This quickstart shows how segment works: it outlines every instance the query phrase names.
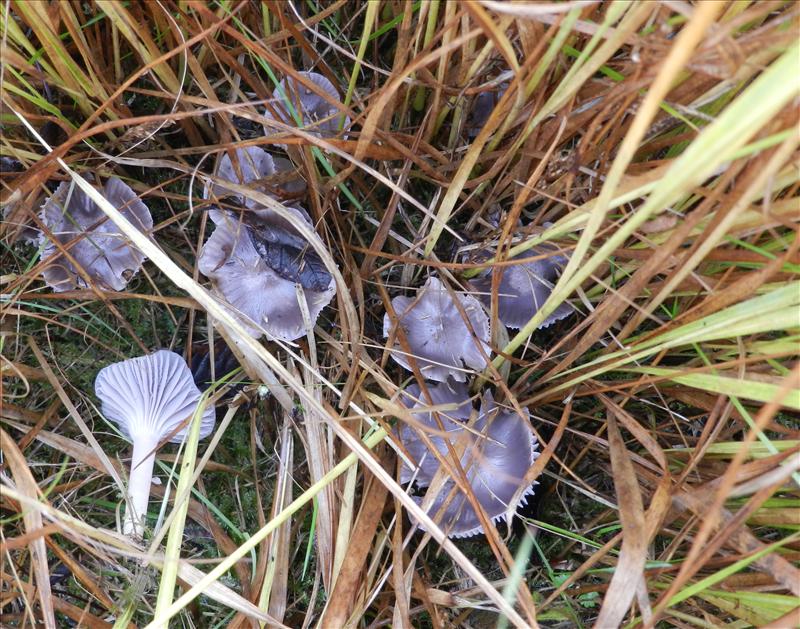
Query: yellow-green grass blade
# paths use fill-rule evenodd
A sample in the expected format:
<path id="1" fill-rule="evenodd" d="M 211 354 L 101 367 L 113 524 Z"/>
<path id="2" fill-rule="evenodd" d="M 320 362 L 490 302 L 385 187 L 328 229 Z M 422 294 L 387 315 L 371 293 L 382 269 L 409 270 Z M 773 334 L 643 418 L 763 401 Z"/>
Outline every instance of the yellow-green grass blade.
<path id="1" fill-rule="evenodd" d="M 742 443 L 733 441 L 735 442 L 719 442 L 713 443 L 707 446 L 704 451 L 705 456 L 720 458 L 733 458 L 741 449 Z M 748 456 L 755 459 L 768 457 L 774 454 L 773 449 L 762 443 L 752 443 L 748 450 Z M 800 440 L 779 440 L 771 443 L 778 452 L 782 452 L 797 448 L 800 444 Z M 696 448 L 676 448 L 664 450 L 667 453 L 673 453 L 682 455 L 694 452 Z"/>
<path id="2" fill-rule="evenodd" d="M 169 529 L 163 564 L 161 579 L 159 585 L 155 611 L 156 617 L 172 603 L 178 571 L 186 517 L 188 513 L 190 488 L 194 473 L 200 435 L 201 421 L 207 402 L 209 390 L 202 397 L 193 415 L 185 444 L 185 448 L 182 459 L 174 506 L 175 514 Z"/>
<path id="3" fill-rule="evenodd" d="M 694 596 L 701 596 L 703 592 L 729 577 L 745 569 L 754 562 L 763 557 L 800 538 L 800 533 L 795 533 L 779 541 L 764 547 L 750 555 L 730 565 L 707 577 L 685 587 L 668 601 L 668 607 L 673 607 Z M 636 626 L 641 622 L 641 618 L 636 618 L 630 623 L 625 625 L 626 629 Z M 652 583 L 652 587 L 666 589 L 670 585 L 660 582 Z"/>
<path id="4" fill-rule="evenodd" d="M 349 107 L 351 102 L 362 64 L 369 42 L 369 38 L 374 24 L 375 24 L 380 3 L 376 2 L 371 2 L 367 4 L 362 37 L 352 70 L 344 100 L 344 106 Z M 340 117 L 340 128 L 344 121 L 344 117 Z"/>
<path id="5" fill-rule="evenodd" d="M 114 2 L 110 0 L 97 0 L 98 7 L 103 11 L 145 63 L 149 64 L 161 54 L 150 37 L 148 31 L 140 28 L 122 3 Z M 163 83 L 166 90 L 173 94 L 178 94 L 181 88 L 178 78 L 165 61 L 156 65 L 153 69 L 155 73 Z"/>
<path id="6" fill-rule="evenodd" d="M 309 502 L 321 491 L 358 461 L 356 454 L 350 453 L 323 477 L 294 500 L 275 517 L 240 546 L 173 603 L 156 614 L 152 622 L 145 629 L 156 629 L 167 626 L 168 620 L 186 606 L 189 602 L 202 593 L 205 587 L 215 582 L 229 570 L 251 550 L 258 545 L 301 508 Z M 386 437 L 386 432 L 382 429 L 378 429 L 364 439 L 364 446 L 371 450 Z"/>
<path id="7" fill-rule="evenodd" d="M 50 78 L 61 87 L 82 95 L 76 102 L 83 112 L 89 114 L 93 112 L 96 106 L 92 101 L 94 91 L 92 83 L 71 56 L 58 36 L 52 29 L 52 24 L 47 14 L 47 4 L 35 2 L 23 2 L 14 5 L 25 21 L 30 27 L 45 49 L 53 66 L 54 71 Z"/>
<path id="8" fill-rule="evenodd" d="M 52 105 L 25 81 L 23 77 L 16 72 L 10 65 L 7 69 L 12 76 L 18 80 L 27 90 L 20 87 L 9 81 L 4 81 L 3 88 L 10 93 L 18 96 L 44 111 L 63 120 L 65 120 L 59 108 Z"/>
<path id="9" fill-rule="evenodd" d="M 16 20 L 8 14 L 10 3 L 4 3 L 2 6 L 2 23 L 0 23 L 0 34 L 7 39 L 6 44 L 15 43 L 31 57 L 26 63 L 32 65 L 32 61 L 38 54 L 36 48 L 25 35 Z M 41 68 L 44 73 L 50 76 L 55 76 L 55 71 L 51 64 L 45 59 L 40 58 L 38 61 Z M 3 62 L 9 65 L 14 65 L 13 56 L 7 56 L 9 51 L 3 50 Z"/>
<path id="10" fill-rule="evenodd" d="M 765 403 L 773 401 L 780 395 L 781 385 L 748 378 L 746 373 L 740 378 L 704 373 L 687 373 L 681 369 L 654 367 L 621 368 L 620 372 L 650 375 L 664 378 L 676 383 L 713 393 L 739 397 Z M 795 410 L 800 410 L 800 389 L 792 389 L 781 400 L 782 405 Z"/>
<path id="11" fill-rule="evenodd" d="M 740 148 L 789 101 L 800 93 L 800 75 L 796 71 L 796 59 L 800 51 L 800 42 L 791 47 L 757 78 L 717 119 L 703 131 L 680 158 L 676 159 L 663 178 L 658 181 L 644 204 L 624 223 L 608 237 L 591 258 L 566 281 L 558 283 L 546 303 L 507 345 L 493 363 L 496 368 L 505 360 L 502 355 L 511 355 L 526 341 L 539 325 L 647 220 L 666 209 L 689 190 L 710 176 Z"/>
<path id="12" fill-rule="evenodd" d="M 633 342 L 624 349 L 601 356 L 592 361 L 558 374 L 559 379 L 579 369 L 583 371 L 590 367 L 598 367 L 558 385 L 552 390 L 562 390 L 627 364 L 645 359 L 662 351 L 688 345 L 770 332 L 778 332 L 796 329 L 800 324 L 800 282 L 793 282 L 770 290 L 765 294 L 735 305 L 637 344 Z"/>
<path id="13" fill-rule="evenodd" d="M 530 250 L 537 245 L 566 236 L 583 228 L 597 202 L 594 198 L 575 209 L 538 234 L 512 247 L 509 252 L 509 258 Z M 736 150 L 731 156 L 731 161 L 747 157 L 782 143 L 795 132 L 792 128 L 759 139 Z M 661 177 L 648 177 L 649 181 L 631 187 L 626 191 L 618 193 L 609 203 L 609 210 L 617 209 L 652 192 Z M 763 219 L 763 208 L 759 205 L 746 210 L 739 215 L 732 225 L 734 231 L 750 225 L 758 225 Z M 772 188 L 776 190 L 782 190 L 800 181 L 800 172 L 796 167 L 788 166 L 775 176 Z M 774 200 L 771 204 L 771 214 L 792 219 L 798 212 L 798 201 L 794 198 Z M 659 244 L 667 240 L 674 230 L 671 229 L 649 236 L 653 244 Z M 714 217 L 713 212 L 692 230 L 691 235 L 700 235 Z M 463 274 L 466 279 L 475 277 L 488 267 L 484 265 L 466 270 Z M 646 248 L 652 245 L 645 243 L 633 243 L 632 248 L 637 249 Z M 495 262 L 495 257 L 487 258 L 486 265 Z"/>
<path id="14" fill-rule="evenodd" d="M 629 30 L 634 29 L 644 20 L 651 9 L 641 4 L 633 4 L 613 33 L 573 78 L 573 83 L 557 93 L 557 98 L 551 97 L 543 107 L 539 110 L 513 145 L 512 151 L 517 149 L 543 119 L 558 109 L 564 101 L 577 91 L 594 72 L 607 61 L 623 42 Z M 437 220 L 433 223 L 424 251 L 426 257 L 431 254 L 440 236 L 454 209 L 460 195 L 475 165 L 482 154 L 483 148 L 492 130 L 487 126 L 477 137 L 463 159 L 436 213 Z"/>
<path id="15" fill-rule="evenodd" d="M 690 597 L 695 596 L 725 579 L 744 569 L 754 562 L 770 553 L 774 552 L 800 538 L 800 533 L 796 533 L 763 548 L 746 557 L 695 583 L 689 585 L 670 599 L 668 605 L 673 606 L 685 600 Z"/>
<path id="16" fill-rule="evenodd" d="M 734 616 L 751 624 L 756 627 L 764 626 L 788 614 L 800 606 L 800 602 L 796 597 L 765 592 L 707 590 L 698 594 L 697 596 Z"/>

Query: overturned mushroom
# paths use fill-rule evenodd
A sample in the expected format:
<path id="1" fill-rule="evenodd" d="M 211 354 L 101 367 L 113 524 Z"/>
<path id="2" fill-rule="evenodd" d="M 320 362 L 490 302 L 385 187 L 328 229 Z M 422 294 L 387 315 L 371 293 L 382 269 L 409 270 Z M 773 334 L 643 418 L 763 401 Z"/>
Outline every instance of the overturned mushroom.
<path id="1" fill-rule="evenodd" d="M 470 285 L 474 289 L 479 300 L 489 309 L 491 305 L 492 274 L 500 274 L 498 293 L 498 318 L 506 326 L 513 329 L 519 329 L 525 326 L 546 301 L 552 291 L 553 285 L 566 261 L 563 256 L 554 255 L 549 257 L 506 266 L 496 266 L 470 281 Z M 557 321 L 565 318 L 575 311 L 568 303 L 562 303 L 538 328 L 545 328 Z M 519 254 L 510 260 L 521 260 L 544 254 L 544 250 L 535 248 L 530 251 Z"/>
<path id="2" fill-rule="evenodd" d="M 201 394 L 194 382 L 191 371 L 182 357 L 170 351 L 160 350 L 152 354 L 122 361 L 103 368 L 97 375 L 95 389 L 104 416 L 115 423 L 133 446 L 128 492 L 128 501 L 123 528 L 125 535 L 143 536 L 156 450 L 164 439 L 178 444 L 186 437 L 188 424 L 200 400 Z M 212 432 L 215 421 L 214 407 L 207 407 L 201 416 L 200 438 L 204 438 Z"/>
<path id="3" fill-rule="evenodd" d="M 301 286 L 312 326 L 324 307 L 329 304 L 335 294 L 335 282 L 319 257 L 288 221 L 269 211 L 259 215 L 257 221 L 244 222 L 232 213 L 214 211 L 211 215 L 217 227 L 204 246 L 198 262 L 199 270 L 212 280 L 216 288 L 235 309 L 249 318 L 250 322 L 245 328 L 256 339 L 266 332 L 269 336 L 286 341 L 294 340 L 305 334 L 306 328 L 298 299 L 297 285 Z M 299 221 L 311 223 L 303 210 L 291 207 L 285 209 Z"/>
<path id="4" fill-rule="evenodd" d="M 404 353 L 400 341 L 396 340 L 391 356 L 395 362 L 412 371 L 411 360 L 415 359 L 423 376 L 429 380 L 444 381 L 449 377 L 462 382 L 466 380 L 468 369 L 481 370 L 487 366 L 486 357 L 490 350 L 489 342 L 490 332 L 489 322 L 479 302 L 469 295 L 457 294 L 458 306 L 439 279 L 430 277 L 416 298 L 399 296 L 392 299 L 392 306 L 397 315 L 397 322 L 405 335 L 412 356 Z M 384 337 L 396 337 L 396 328 L 387 312 L 384 318 Z M 467 318 L 468 325 L 459 310 L 459 304 Z"/>
<path id="5" fill-rule="evenodd" d="M 282 199 L 299 198 L 306 190 L 305 182 L 300 178 L 291 162 L 284 158 L 274 157 L 259 147 L 253 146 L 242 149 L 235 149 L 233 160 L 228 153 L 221 157 L 216 173 L 217 177 L 240 185 L 246 185 L 270 196 Z M 258 214 L 264 211 L 255 201 L 230 191 L 222 185 L 215 184 L 210 187 L 211 196 L 220 199 L 225 197 L 233 199 Z"/>
<path id="6" fill-rule="evenodd" d="M 313 90 L 305 86 L 296 77 L 288 76 L 280 82 L 273 93 L 274 104 L 273 108 L 277 114 L 280 121 L 291 126 L 299 125 L 318 137 L 330 137 L 338 134 L 341 126 L 345 129 L 350 125 L 349 117 L 339 113 L 339 109 L 330 103 L 340 101 L 340 96 L 335 86 L 323 75 L 313 72 L 302 71 L 297 74 L 315 86 Z M 271 119 L 273 117 L 268 110 L 266 116 Z M 268 129 L 268 133 L 274 133 L 274 129 Z"/>
<path id="7" fill-rule="evenodd" d="M 40 218 L 56 240 L 64 247 L 76 240 L 67 249 L 76 262 L 101 288 L 119 291 L 124 289 L 140 268 L 146 256 L 131 244 L 120 230 L 90 198 L 87 194 L 77 187 L 65 182 L 60 185 L 55 192 L 42 206 Z M 63 256 L 54 242 L 42 234 L 40 241 L 44 246 L 40 259 L 50 262 L 42 272 L 45 282 L 57 292 L 86 287 L 86 282 L 70 260 Z M 103 196 L 130 222 L 143 233 L 152 231 L 153 223 L 149 210 L 132 189 L 117 178 L 109 178 L 102 190 Z"/>
<path id="8" fill-rule="evenodd" d="M 417 468 L 410 469 L 405 465 L 401 470 L 401 483 L 415 481 L 418 487 L 428 488 L 442 465 L 420 438 L 418 431 L 428 431 L 430 440 L 442 458 L 449 457 L 448 442 L 458 456 L 472 492 L 489 520 L 496 522 L 504 518 L 508 521 L 518 506 L 517 500 L 524 503 L 533 491 L 533 486 L 526 487 L 525 477 L 538 455 L 536 438 L 530 429 L 528 411 L 522 416 L 513 411 L 499 408 L 490 392 L 484 393 L 477 418 L 470 425 L 471 431 L 465 428 L 473 410 L 466 385 L 443 383 L 429 386 L 430 405 L 415 384 L 410 386 L 405 393 L 406 402 L 419 425 L 415 428 L 404 423 L 399 431 L 399 439 Z M 452 479 L 446 479 L 427 512 L 450 537 L 467 537 L 483 532 L 480 520 L 467 497 Z M 438 411 L 444 434 L 430 409 L 431 405 L 439 406 L 444 404 L 455 405 L 455 411 Z M 418 504 L 424 503 L 422 497 L 413 497 Z"/>

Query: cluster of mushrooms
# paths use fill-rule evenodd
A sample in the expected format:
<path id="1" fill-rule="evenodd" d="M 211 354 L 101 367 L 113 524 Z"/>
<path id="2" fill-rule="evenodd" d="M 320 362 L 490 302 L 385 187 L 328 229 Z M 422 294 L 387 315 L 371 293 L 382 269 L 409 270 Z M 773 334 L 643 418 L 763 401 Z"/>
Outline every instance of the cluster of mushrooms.
<path id="1" fill-rule="evenodd" d="M 508 518 L 533 490 L 526 476 L 538 454 L 529 416 L 497 404 L 489 390 L 482 393 L 478 410 L 473 408 L 467 377 L 486 368 L 491 351 L 489 309 L 493 274 L 499 273 L 498 319 L 509 328 L 523 327 L 547 298 L 563 258 L 553 256 L 486 270 L 470 282 L 471 294 L 453 292 L 436 277 L 430 277 L 415 297 L 397 296 L 392 301 L 393 314 L 384 317 L 384 335 L 389 339 L 391 358 L 404 368 L 422 374 L 424 386 L 408 385 L 399 398 L 410 414 L 396 434 L 404 455 L 400 481 L 429 489 L 430 497 L 414 497 L 451 537 L 465 537 L 484 531 L 472 502 L 476 499 L 491 521 Z M 307 334 L 336 292 L 334 278 L 295 224 L 304 224 L 314 233 L 308 213 L 300 205 L 283 205 L 288 217 L 224 186 L 225 182 L 271 194 L 262 184 L 276 177 L 298 199 L 306 185 L 294 176 L 291 162 L 254 146 L 223 155 L 204 194 L 213 205 L 208 214 L 215 227 L 199 254 L 198 267 L 253 337 L 288 342 Z M 94 387 L 103 413 L 133 445 L 123 533 L 143 537 L 156 449 L 167 441 L 182 443 L 203 397 L 185 360 L 173 351 L 163 350 L 110 365 L 99 371 Z M 145 258 L 82 190 L 64 182 L 42 206 L 40 217 L 45 229 L 40 242 L 44 281 L 57 292 L 92 286 L 121 292 L 139 271 Z M 336 106 L 338 91 L 323 75 L 303 71 L 301 80 L 286 78 L 277 87 L 266 117 L 279 123 L 300 125 L 308 132 L 324 137 L 339 134 L 350 122 Z M 112 176 L 102 188 L 103 196 L 148 238 L 154 224 L 147 207 L 127 184 Z M 215 409 L 205 408 L 198 416 L 201 439 L 214 431 Z M 570 307 L 560 308 L 544 324 L 571 314 Z M 443 470 L 460 470 L 456 480 Z"/>
<path id="2" fill-rule="evenodd" d="M 499 273 L 498 319 L 506 326 L 518 329 L 527 323 L 548 297 L 563 257 L 553 256 L 486 271 L 470 282 L 471 293 L 452 293 L 438 278 L 430 277 L 415 298 L 398 296 L 392 300 L 395 320 L 387 313 L 384 318 L 384 336 L 395 340 L 391 356 L 396 363 L 413 372 L 413 362 L 427 382 L 424 389 L 414 384 L 403 391 L 402 400 L 414 421 L 400 426 L 399 438 L 415 467 L 401 469 L 401 482 L 415 482 L 419 488 L 429 488 L 430 497 L 413 497 L 450 537 L 468 537 L 484 531 L 483 525 L 470 500 L 451 473 L 440 474 L 443 459 L 448 461 L 450 470 L 460 467 L 471 494 L 491 521 L 508 520 L 534 490 L 526 477 L 538 455 L 536 438 L 532 431 L 527 408 L 519 412 L 497 405 L 490 390 L 483 391 L 476 413 L 467 383 L 469 373 L 486 369 L 490 352 L 490 320 L 486 313 L 491 301 L 492 274 Z M 543 327 L 571 314 L 571 307 L 563 306 L 543 323 Z M 455 410 L 430 411 L 445 405 Z M 453 467 L 453 455 L 457 457 L 458 465 Z"/>

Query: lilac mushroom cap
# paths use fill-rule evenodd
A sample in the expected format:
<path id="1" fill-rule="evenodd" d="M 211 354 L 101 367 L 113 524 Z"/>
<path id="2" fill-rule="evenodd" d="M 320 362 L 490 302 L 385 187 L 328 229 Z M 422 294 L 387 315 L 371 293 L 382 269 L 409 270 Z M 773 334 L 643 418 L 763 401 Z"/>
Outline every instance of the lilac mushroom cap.
<path id="1" fill-rule="evenodd" d="M 119 291 L 124 289 L 130 280 L 141 268 L 145 255 L 132 245 L 117 227 L 84 191 L 67 182 L 60 184 L 55 193 L 42 205 L 40 217 L 57 241 L 63 245 L 78 239 L 68 250 L 76 262 L 101 288 Z M 153 223 L 149 210 L 130 187 L 117 178 L 108 179 L 102 191 L 103 196 L 129 221 L 144 234 L 152 231 Z M 61 254 L 57 246 L 43 234 L 39 243 L 44 245 L 41 257 L 42 261 L 51 261 L 42 274 L 46 283 L 57 292 L 86 287 L 86 283 L 71 262 Z"/>
<path id="2" fill-rule="evenodd" d="M 473 409 L 466 384 L 450 381 L 446 383 L 426 386 L 429 398 L 423 395 L 419 386 L 415 384 L 409 386 L 403 393 L 403 403 L 411 409 L 411 415 L 421 425 L 417 428 L 404 423 L 399 430 L 400 440 L 410 456 L 410 460 L 418 465 L 413 469 L 404 464 L 400 471 L 400 483 L 407 483 L 415 479 L 422 486 L 428 486 L 439 468 L 439 462 L 426 445 L 418 436 L 416 429 L 440 431 L 434 413 L 425 409 L 433 406 L 454 405 L 455 410 L 439 411 L 438 416 L 445 431 L 452 432 L 464 431 L 462 424 L 468 422 Z M 430 435 L 431 440 L 441 454 L 447 454 L 447 448 L 442 436 Z"/>
<path id="3" fill-rule="evenodd" d="M 281 81 L 273 93 L 274 107 L 280 121 L 291 126 L 298 124 L 293 112 L 297 112 L 302 127 L 311 133 L 320 137 L 331 137 L 339 134 L 341 118 L 344 118 L 343 129 L 348 128 L 350 122 L 349 117 L 343 115 L 330 101 L 340 101 L 340 95 L 335 86 L 324 76 L 315 72 L 301 71 L 299 75 L 315 86 L 314 90 L 308 88 L 293 76 L 287 76 Z M 266 116 L 273 119 L 271 113 L 267 111 Z M 274 133 L 274 129 L 268 129 L 268 133 Z"/>
<path id="4" fill-rule="evenodd" d="M 159 350 L 152 354 L 122 361 L 103 368 L 96 377 L 95 392 L 100 401 L 103 415 L 115 423 L 126 438 L 132 442 L 133 450 L 129 480 L 128 501 L 123 530 L 126 535 L 142 536 L 149 497 L 156 450 L 160 442 L 167 438 L 174 443 L 180 443 L 187 435 L 188 423 L 195 411 L 201 396 L 187 364 L 181 356 L 171 351 Z M 205 438 L 213 431 L 215 420 L 214 406 L 205 409 L 201 418 L 200 438 Z M 186 426 L 177 430 L 186 422 Z"/>
<path id="5" fill-rule="evenodd" d="M 552 292 L 553 285 L 566 261 L 566 257 L 555 255 L 547 258 L 505 266 L 496 266 L 470 281 L 470 285 L 476 292 L 477 297 L 489 310 L 491 306 L 492 274 L 501 274 L 498 290 L 498 317 L 503 324 L 512 329 L 521 329 L 542 306 Z M 575 310 L 568 304 L 562 303 L 538 328 L 544 328 L 572 314 Z M 546 250 L 533 248 L 516 256 L 510 260 L 519 260 L 544 254 Z"/>
<path id="6" fill-rule="evenodd" d="M 273 157 L 261 148 L 255 146 L 234 150 L 235 162 L 227 152 L 223 155 L 216 170 L 216 175 L 220 178 L 241 185 L 247 185 L 258 180 L 274 175 L 276 171 Z M 228 196 L 232 196 L 249 208 L 258 205 L 254 201 L 232 192 L 223 186 L 215 184 L 211 186 L 211 195 L 220 198 Z"/>
<path id="7" fill-rule="evenodd" d="M 305 180 L 302 179 L 295 166 L 290 160 L 279 156 L 274 156 L 273 159 L 278 175 L 278 185 L 284 192 L 293 197 L 298 197 L 306 194 L 307 186 Z M 295 176 L 290 175 L 294 172 Z"/>
<path id="8" fill-rule="evenodd" d="M 216 225 L 216 229 L 202 249 L 198 263 L 199 270 L 212 281 L 217 291 L 240 313 L 251 321 L 244 327 L 256 339 L 266 332 L 271 337 L 287 341 L 295 340 L 305 334 L 305 325 L 297 295 L 296 282 L 281 274 L 282 268 L 270 266 L 255 248 L 253 238 L 247 233 L 250 228 L 229 213 L 216 211 L 210 214 Z M 272 233 L 297 251 L 305 242 L 286 220 L 267 210 L 258 216 L 258 224 L 263 232 Z M 330 275 L 328 283 L 321 291 L 307 288 L 303 290 L 311 322 L 315 322 L 323 308 L 329 304 L 336 292 L 334 279 Z M 300 221 L 310 222 L 303 209 L 288 207 L 288 211 Z"/>
<path id="9" fill-rule="evenodd" d="M 253 146 L 242 149 L 236 149 L 233 160 L 227 152 L 220 160 L 216 173 L 219 178 L 241 185 L 247 185 L 251 187 L 260 180 L 271 180 L 273 185 L 265 181 L 263 186 L 255 189 L 270 195 L 273 189 L 278 188 L 293 196 L 298 196 L 304 193 L 306 189 L 305 182 L 298 176 L 292 163 L 287 159 L 274 157 L 259 147 Z M 263 212 L 257 202 L 238 194 L 232 193 L 223 185 L 210 185 L 210 196 L 219 198 L 232 197 L 257 214 Z"/>
<path id="10" fill-rule="evenodd" d="M 486 356 L 490 351 L 490 329 L 489 322 L 479 302 L 475 298 L 465 294 L 458 294 L 457 298 L 469 322 L 468 326 L 449 292 L 438 278 L 430 277 L 416 298 L 399 296 L 392 299 L 392 304 L 413 356 L 425 378 L 442 382 L 451 377 L 460 382 L 466 381 L 467 369 L 481 370 L 487 366 Z M 401 343 L 397 339 L 390 357 L 404 368 L 411 370 L 410 357 L 403 352 Z M 388 313 L 384 317 L 384 336 L 388 337 L 396 331 Z"/>
<path id="11" fill-rule="evenodd" d="M 469 419 L 472 408 L 466 386 L 459 384 L 452 386 L 443 383 L 427 387 L 433 405 L 456 404 L 457 410 L 437 413 L 447 434 L 442 435 L 435 418 L 415 384 L 408 388 L 406 400 L 412 399 L 409 406 L 422 431 L 427 428 L 440 434 L 430 434 L 429 438 L 440 454 L 446 457 L 448 453 L 447 441 L 458 451 L 463 448 L 460 460 L 471 489 L 489 520 L 496 522 L 504 518 L 508 521 L 519 503 L 511 503 L 518 497 L 523 504 L 533 492 L 533 486 L 525 487 L 525 477 L 538 455 L 537 449 L 538 443 L 529 426 L 530 418 L 526 410 L 523 417 L 513 411 L 501 409 L 488 391 L 483 396 L 478 417 L 472 425 L 473 433 L 463 427 Z M 467 537 L 483 532 L 483 527 L 469 500 L 452 479 L 447 479 L 427 511 L 450 537 Z M 441 467 L 440 462 L 421 440 L 417 431 L 405 423 L 399 430 L 400 440 L 413 461 L 418 464 L 416 469 L 402 468 L 400 482 L 409 482 L 413 477 L 419 487 L 428 487 Z M 422 504 L 423 498 L 413 497 L 418 504 Z M 453 492 L 447 506 L 438 514 Z"/>
<path id="12" fill-rule="evenodd" d="M 469 138 L 475 138 L 484 127 L 500 100 L 507 90 L 509 86 L 509 82 L 502 82 L 497 90 L 480 92 L 475 98 L 465 126 L 466 131 Z"/>

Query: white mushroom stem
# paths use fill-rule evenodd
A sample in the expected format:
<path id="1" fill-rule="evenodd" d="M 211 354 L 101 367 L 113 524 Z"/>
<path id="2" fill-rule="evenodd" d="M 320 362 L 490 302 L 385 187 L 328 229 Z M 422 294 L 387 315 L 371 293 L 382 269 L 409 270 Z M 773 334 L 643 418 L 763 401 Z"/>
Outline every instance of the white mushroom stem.
<path id="1" fill-rule="evenodd" d="M 134 436 L 133 441 L 133 451 L 129 481 L 126 513 L 123 524 L 123 534 L 138 538 L 143 538 L 145 527 L 145 520 L 147 512 L 155 459 L 155 453 L 159 440 L 157 435 L 146 434 Z"/>

